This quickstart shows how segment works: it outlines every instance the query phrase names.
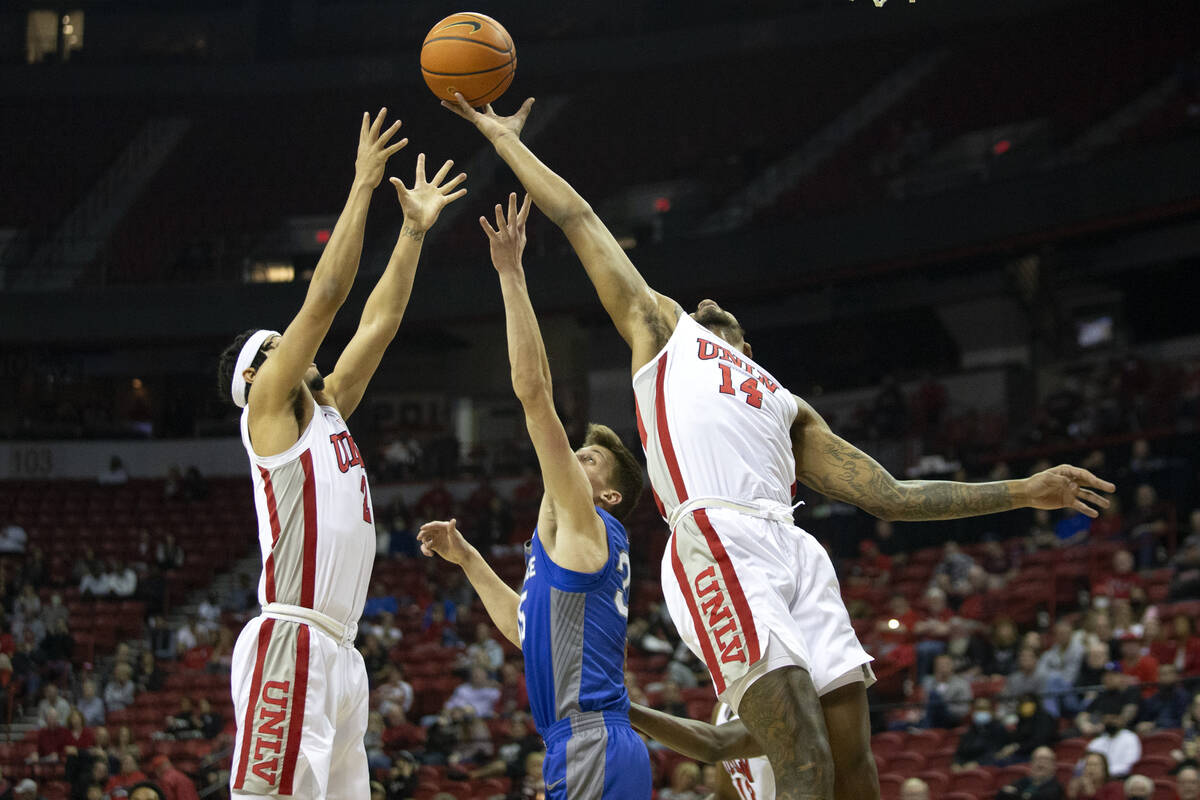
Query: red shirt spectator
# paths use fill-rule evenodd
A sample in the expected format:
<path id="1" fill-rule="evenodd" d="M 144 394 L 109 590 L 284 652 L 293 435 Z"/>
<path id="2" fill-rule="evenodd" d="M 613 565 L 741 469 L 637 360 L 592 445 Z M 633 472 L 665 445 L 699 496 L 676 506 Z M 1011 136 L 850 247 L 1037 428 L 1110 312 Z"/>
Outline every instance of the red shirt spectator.
<path id="1" fill-rule="evenodd" d="M 381 738 L 384 751 L 388 753 L 395 753 L 401 750 L 412 750 L 425 745 L 427 736 L 424 729 L 407 721 L 402 711 L 394 708 L 387 718 L 387 726 L 384 730 Z"/>
<path id="2" fill-rule="evenodd" d="M 1115 553 L 1113 557 L 1113 571 L 1104 578 L 1093 582 L 1092 589 L 1093 596 L 1102 596 L 1114 599 L 1144 600 L 1145 595 L 1143 582 L 1134 570 L 1134 563 L 1133 556 L 1127 551 L 1122 550 Z"/>
<path id="3" fill-rule="evenodd" d="M 122 772 L 111 777 L 105 787 L 105 794 L 110 795 L 120 788 L 127 788 L 137 783 L 147 780 L 147 776 L 139 770 L 128 773 Z"/>
<path id="4" fill-rule="evenodd" d="M 1144 697 L 1151 697 L 1157 689 L 1154 685 L 1158 679 L 1158 672 L 1159 662 L 1151 655 L 1142 653 L 1142 644 L 1141 637 L 1135 634 L 1128 633 L 1121 637 L 1121 672 L 1134 678 L 1136 682 L 1143 684 L 1142 692 Z"/>
<path id="5" fill-rule="evenodd" d="M 40 730 L 37 735 L 37 752 L 40 759 L 55 755 L 61 758 L 64 754 L 63 752 L 66 746 L 71 743 L 68 737 L 68 730 L 64 726 L 56 724 L 52 727 L 47 727 Z"/>
<path id="6" fill-rule="evenodd" d="M 182 663 L 185 669 L 191 671 L 204 671 L 212 653 L 212 649 L 209 645 L 205 644 L 187 650 L 183 656 Z"/>
<path id="7" fill-rule="evenodd" d="M 1177 615 L 1172 621 L 1172 638 L 1163 638 L 1151 643 L 1150 652 L 1161 664 L 1168 663 L 1174 664 L 1182 676 L 1200 675 L 1200 637 L 1193 636 L 1191 619 L 1185 615 Z"/>
<path id="8" fill-rule="evenodd" d="M 163 755 L 158 755 L 151 762 L 151 767 L 156 775 L 156 782 L 163 792 L 167 800 L 199 800 L 197 791 L 191 779 L 178 769 L 174 767 L 168 758 Z"/>

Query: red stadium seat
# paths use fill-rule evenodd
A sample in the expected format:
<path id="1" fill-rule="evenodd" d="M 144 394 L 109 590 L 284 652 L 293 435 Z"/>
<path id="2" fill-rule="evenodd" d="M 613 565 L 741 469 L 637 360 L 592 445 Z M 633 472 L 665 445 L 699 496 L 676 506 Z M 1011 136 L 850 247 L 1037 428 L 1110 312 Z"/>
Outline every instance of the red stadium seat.
<path id="1" fill-rule="evenodd" d="M 872 735 L 871 742 L 871 749 L 877 755 L 887 759 L 892 755 L 902 750 L 906 737 L 904 733 L 892 731 Z"/>
<path id="2" fill-rule="evenodd" d="M 890 798 L 897 798 L 900 793 L 902 784 L 906 779 L 905 775 L 892 772 L 880 774 L 879 779 L 882 797 L 886 800 Z"/>
<path id="3" fill-rule="evenodd" d="M 922 754 L 905 751 L 892 755 L 888 760 L 888 771 L 910 776 L 922 771 L 925 767 L 925 758 Z"/>
<path id="4" fill-rule="evenodd" d="M 1142 756 L 1159 755 L 1169 755 L 1171 751 L 1182 747 L 1182 734 L 1175 730 L 1160 730 L 1145 734 L 1142 738 Z"/>
<path id="5" fill-rule="evenodd" d="M 1081 758 L 1087 747 L 1087 740 L 1082 738 L 1073 738 L 1060 741 L 1054 748 L 1058 762 L 1076 762 Z"/>
<path id="6" fill-rule="evenodd" d="M 977 768 L 975 769 L 967 769 L 951 775 L 951 789 L 956 792 L 966 792 L 981 796 L 991 796 L 994 780 L 992 774 L 984 769 Z"/>
<path id="7" fill-rule="evenodd" d="M 944 739 L 944 731 L 938 730 L 915 730 L 908 733 L 904 743 L 904 750 L 921 754 L 927 756 L 939 750 Z"/>
<path id="8" fill-rule="evenodd" d="M 926 770 L 919 773 L 915 776 L 925 781 L 929 785 L 931 797 L 941 797 L 949 788 L 951 780 L 949 773 L 939 771 Z"/>
<path id="9" fill-rule="evenodd" d="M 1175 760 L 1169 756 L 1155 755 L 1151 756 L 1145 756 L 1135 764 L 1130 774 L 1141 774 L 1152 779 L 1166 777 L 1175 766 Z"/>

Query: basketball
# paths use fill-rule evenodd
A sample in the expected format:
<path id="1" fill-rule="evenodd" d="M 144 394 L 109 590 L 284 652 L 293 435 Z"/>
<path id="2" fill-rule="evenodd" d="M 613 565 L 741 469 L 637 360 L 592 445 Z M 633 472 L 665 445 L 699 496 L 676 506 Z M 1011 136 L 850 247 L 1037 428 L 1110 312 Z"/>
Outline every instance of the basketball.
<path id="1" fill-rule="evenodd" d="M 448 16 L 435 24 L 424 40 L 420 58 L 422 74 L 427 85 L 439 99 L 455 100 L 455 92 L 460 92 L 473 107 L 483 106 L 498 99 L 512 83 L 516 66 L 515 48 L 512 38 L 500 23 L 485 15 L 472 12 L 462 12 Z"/>

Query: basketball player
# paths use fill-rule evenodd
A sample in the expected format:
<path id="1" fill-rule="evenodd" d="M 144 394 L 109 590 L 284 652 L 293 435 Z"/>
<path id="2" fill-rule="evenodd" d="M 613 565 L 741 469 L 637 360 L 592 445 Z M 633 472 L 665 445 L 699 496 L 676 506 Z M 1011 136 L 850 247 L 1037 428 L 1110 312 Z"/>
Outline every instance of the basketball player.
<path id="1" fill-rule="evenodd" d="M 591 424 L 583 447 L 573 452 L 554 406 L 550 371 L 538 324 L 527 292 L 521 260 L 530 200 L 518 211 L 516 194 L 510 195 L 507 217 L 497 204 L 495 230 L 482 218 L 504 298 L 513 388 L 524 409 L 527 428 L 539 461 L 545 488 L 536 529 L 526 548 L 526 572 L 520 596 L 505 584 L 457 530 L 454 520 L 424 524 L 418 535 L 425 555 L 435 553 L 463 568 L 495 624 L 508 639 L 523 649 L 531 713 L 547 748 L 543 769 L 547 800 L 650 800 L 652 789 L 649 757 L 644 743 L 629 724 L 629 700 L 623 679 L 630 573 L 627 536 L 621 522 L 635 506 L 642 490 L 642 472 L 635 458 L 610 429 Z"/>
<path id="2" fill-rule="evenodd" d="M 875 765 L 870 751 L 866 688 L 874 680 L 867 656 L 852 629 L 829 556 L 814 538 L 794 526 L 790 503 L 794 481 L 893 521 L 947 519 L 1021 508 L 1072 508 L 1093 517 L 1108 502 L 1090 489 L 1113 491 L 1112 485 L 1081 469 L 1062 465 L 1023 480 L 978 484 L 931 481 L 898 481 L 871 458 L 836 435 L 809 405 L 789 392 L 755 360 L 737 318 L 707 298 L 689 315 L 674 301 L 652 290 L 590 206 L 520 141 L 520 132 L 532 106 L 531 98 L 510 118 L 474 110 L 460 96 L 445 107 L 472 122 L 490 141 L 547 216 L 565 232 L 619 333 L 630 347 L 638 423 L 656 500 L 672 532 L 663 562 L 663 595 L 683 640 L 708 665 L 718 696 L 732 707 L 765 750 L 775 771 L 779 800 L 815 797 L 866 800 L 880 796 Z"/>
<path id="3" fill-rule="evenodd" d="M 715 793 L 716 800 L 775 800 L 775 775 L 761 745 L 751 736 L 730 706 L 720 701 L 714 709 L 713 724 L 675 716 L 631 702 L 630 719 L 636 729 L 683 755 L 707 763 L 721 763 L 722 771 Z"/>
<path id="4" fill-rule="evenodd" d="M 373 120 L 363 114 L 352 190 L 314 272 L 302 308 L 282 334 L 262 329 L 241 334 L 221 356 L 218 379 L 223 393 L 241 408 L 241 437 L 250 461 L 264 568 L 258 593 L 263 613 L 246 624 L 235 646 L 231 683 L 238 727 L 230 780 L 233 797 L 267 796 L 359 800 L 370 795 L 364 740 L 368 713 L 367 676 L 362 658 L 353 647 L 357 623 L 363 609 L 375 551 L 371 503 L 363 459 L 344 421 L 355 409 L 386 348 L 395 335 L 409 297 L 423 238 L 443 208 L 466 191 L 454 189 L 466 175 L 444 182 L 452 163 L 448 162 L 427 182 L 423 156 L 418 156 L 413 188 L 393 179 L 404 215 L 402 230 L 384 272 L 365 304 L 359 327 L 328 377 L 322 378 L 313 360 L 338 310 L 348 295 L 358 269 L 368 205 L 389 157 L 407 143 L 407 139 L 388 145 L 401 123 L 383 130 L 386 109 Z"/>

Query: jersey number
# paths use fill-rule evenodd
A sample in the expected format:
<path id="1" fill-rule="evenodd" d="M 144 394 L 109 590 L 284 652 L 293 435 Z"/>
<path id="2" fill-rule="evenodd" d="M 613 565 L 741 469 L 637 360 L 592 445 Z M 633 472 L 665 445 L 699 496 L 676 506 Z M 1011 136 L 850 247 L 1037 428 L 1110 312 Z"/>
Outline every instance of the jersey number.
<path id="1" fill-rule="evenodd" d="M 365 522 L 372 523 L 372 516 L 366 476 L 363 474 L 361 481 L 361 491 L 364 497 L 363 504 L 363 518 Z"/>
<path id="2" fill-rule="evenodd" d="M 755 408 L 761 408 L 763 395 L 759 388 L 757 379 L 748 376 L 740 385 L 739 389 L 746 395 L 745 402 Z M 733 385 L 733 378 L 730 366 L 720 362 L 719 367 L 722 373 L 722 383 L 718 390 L 723 394 L 736 395 Z"/>
<path id="3" fill-rule="evenodd" d="M 614 593 L 614 601 L 617 611 L 623 618 L 628 619 L 628 596 L 631 577 L 630 557 L 627 552 L 622 551 L 619 558 L 618 569 L 618 573 L 622 573 L 622 588 Z"/>

